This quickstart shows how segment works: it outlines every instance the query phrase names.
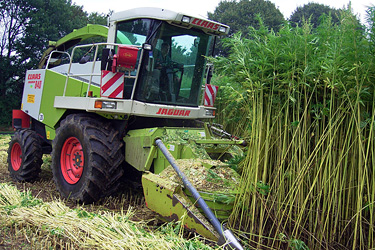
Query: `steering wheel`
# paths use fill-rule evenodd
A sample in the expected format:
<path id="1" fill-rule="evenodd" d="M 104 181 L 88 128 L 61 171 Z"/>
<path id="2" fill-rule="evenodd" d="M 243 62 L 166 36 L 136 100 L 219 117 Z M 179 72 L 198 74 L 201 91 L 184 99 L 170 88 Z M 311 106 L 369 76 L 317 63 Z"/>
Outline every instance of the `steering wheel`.
<path id="1" fill-rule="evenodd" d="M 166 65 L 166 69 L 170 69 L 172 71 L 168 71 L 167 74 L 173 74 L 179 72 L 180 70 L 183 75 L 184 66 L 182 65 L 184 64 L 180 64 L 176 62 L 171 61 L 173 62 L 168 63 L 168 65 Z"/>

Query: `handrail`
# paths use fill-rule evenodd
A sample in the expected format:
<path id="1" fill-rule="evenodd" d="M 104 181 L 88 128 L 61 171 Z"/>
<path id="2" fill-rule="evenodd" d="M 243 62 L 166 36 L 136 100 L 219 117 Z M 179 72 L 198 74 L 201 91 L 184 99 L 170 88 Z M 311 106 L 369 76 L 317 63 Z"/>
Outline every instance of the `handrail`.
<path id="1" fill-rule="evenodd" d="M 46 66 L 46 68 L 47 70 L 50 63 L 50 61 L 52 57 L 53 53 L 55 53 L 66 54 L 69 58 L 69 62 L 71 58 L 70 59 L 70 54 L 67 52 L 55 50 L 53 51 L 51 51 L 51 53 L 49 55 Z"/>
<path id="2" fill-rule="evenodd" d="M 92 81 L 92 77 L 95 76 L 100 76 L 100 74 L 94 74 L 95 65 L 97 60 L 98 50 L 99 46 L 103 46 L 112 47 L 124 45 L 125 44 L 111 43 L 96 43 L 92 44 L 78 45 L 73 48 L 72 53 L 70 57 L 70 61 L 69 65 L 65 84 L 64 88 L 63 97 L 65 97 L 68 83 L 70 77 L 79 76 L 90 76 L 90 77 L 86 94 L 86 97 L 88 97 L 88 94 L 91 87 Z M 73 62 L 74 54 L 77 48 L 78 49 L 88 47 L 94 47 L 95 45 L 95 52 L 93 60 L 93 64 L 92 66 L 91 73 L 85 74 L 73 74 L 71 73 L 71 69 Z M 141 62 L 140 60 L 138 67 L 137 74 L 135 77 L 131 76 L 127 77 L 125 74 L 125 77 L 138 79 L 139 69 Z M 128 45 L 132 47 L 142 48 L 142 46 L 132 45 Z M 134 83 L 133 92 L 134 90 L 135 85 Z M 143 51 L 142 49 L 142 54 L 140 55 L 143 55 Z M 132 92 L 132 96 L 133 98 L 133 94 Z"/>

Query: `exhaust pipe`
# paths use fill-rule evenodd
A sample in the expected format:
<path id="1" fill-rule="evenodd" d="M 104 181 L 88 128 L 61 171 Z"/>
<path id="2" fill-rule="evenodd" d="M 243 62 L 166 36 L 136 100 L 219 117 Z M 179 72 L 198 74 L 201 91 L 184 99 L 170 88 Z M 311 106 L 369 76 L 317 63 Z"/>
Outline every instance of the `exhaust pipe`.
<path id="1" fill-rule="evenodd" d="M 207 217 L 209 221 L 213 226 L 215 230 L 219 233 L 220 237 L 218 243 L 220 245 L 224 245 L 230 249 L 239 250 L 244 250 L 244 249 L 238 240 L 230 230 L 225 228 L 219 221 L 195 188 L 190 182 L 187 178 L 185 174 L 180 170 L 174 158 L 164 144 L 160 139 L 156 139 L 155 142 L 166 158 L 177 173 L 183 182 L 185 187 L 190 191 L 196 201 Z"/>

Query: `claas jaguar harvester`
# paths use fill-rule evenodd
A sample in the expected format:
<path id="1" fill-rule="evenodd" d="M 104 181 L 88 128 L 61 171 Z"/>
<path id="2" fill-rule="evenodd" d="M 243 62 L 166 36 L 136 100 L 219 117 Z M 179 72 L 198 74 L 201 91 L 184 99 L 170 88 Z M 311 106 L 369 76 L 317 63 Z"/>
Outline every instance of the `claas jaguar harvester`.
<path id="1" fill-rule="evenodd" d="M 147 206 L 167 220 L 181 220 L 185 227 L 204 236 L 235 249 L 243 249 L 232 232 L 224 227 L 222 221 L 228 218 L 233 206 L 233 198 L 236 193 L 236 172 L 231 170 L 225 162 L 242 153 L 240 148 L 245 142 L 234 138 L 220 128 L 208 122 L 215 116 L 214 102 L 218 87 L 210 84 L 212 67 L 206 61 L 206 57 L 211 55 L 216 37 L 227 35 L 230 27 L 216 22 L 158 8 L 139 8 L 113 14 L 108 20 L 108 26 L 90 25 L 72 32 L 56 42 L 50 42 L 39 63 L 39 68 L 27 71 L 24 86 L 21 109 L 13 111 L 13 125 L 16 131 L 11 140 L 8 152 L 8 163 L 11 176 L 18 181 L 31 181 L 37 178 L 41 170 L 42 154 L 52 154 L 51 168 L 56 187 L 63 197 L 88 203 L 109 195 L 118 189 L 119 181 L 139 173 Z M 102 38 L 102 43 L 81 44 L 82 40 L 93 39 Z"/>

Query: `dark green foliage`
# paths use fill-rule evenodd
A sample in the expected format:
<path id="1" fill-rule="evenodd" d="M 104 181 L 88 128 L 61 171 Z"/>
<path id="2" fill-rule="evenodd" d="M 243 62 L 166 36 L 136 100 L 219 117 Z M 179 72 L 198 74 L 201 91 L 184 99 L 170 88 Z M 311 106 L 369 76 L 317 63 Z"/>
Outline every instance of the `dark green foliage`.
<path id="1" fill-rule="evenodd" d="M 26 0 L 14 0 L 10 1 L 6 0 L 0 0 L 0 25 L 1 29 L 0 58 L 0 67 L 1 71 L 0 78 L 0 113 L 2 114 L 0 117 L 0 124 L 5 124 L 9 125 L 10 121 L 12 107 L 20 101 L 10 97 L 20 96 L 21 91 L 20 89 L 22 85 L 19 74 L 20 71 L 25 71 L 21 64 L 23 60 L 14 53 L 16 49 L 16 45 L 22 36 L 23 29 L 24 25 L 27 21 L 27 17 L 26 13 L 30 11 L 31 7 L 27 5 Z"/>
<path id="2" fill-rule="evenodd" d="M 322 15 L 331 16 L 333 24 L 338 24 L 339 20 L 340 10 L 332 8 L 326 5 L 311 2 L 311 3 L 306 4 L 301 7 L 296 7 L 298 8 L 294 11 L 289 20 L 292 25 L 292 26 L 296 27 L 297 25 L 301 27 L 303 24 L 304 20 L 309 20 L 310 22 L 313 26 L 315 29 L 320 24 Z"/>
<path id="3" fill-rule="evenodd" d="M 277 31 L 280 29 L 285 20 L 282 14 L 275 6 L 272 2 L 265 0 L 243 0 L 239 1 L 221 1 L 213 13 L 208 13 L 209 19 L 221 22 L 230 26 L 230 35 L 240 31 L 244 34 L 248 34 L 248 27 L 251 26 L 259 29 L 259 23 L 256 18 L 257 14 L 260 14 L 266 26 Z"/>
<path id="4" fill-rule="evenodd" d="M 260 15 L 264 21 L 265 26 L 277 31 L 281 28 L 285 20 L 281 12 L 277 9 L 273 3 L 267 0 L 253 0 L 227 1 L 225 0 L 220 2 L 213 13 L 208 13 L 209 19 L 217 21 L 225 24 L 230 26 L 230 35 L 239 32 L 241 32 L 246 38 L 249 31 L 248 28 L 249 26 L 259 28 L 259 24 L 257 16 Z M 219 43 L 218 50 L 217 54 L 223 55 L 227 55 L 228 51 Z"/>
<path id="5" fill-rule="evenodd" d="M 366 18 L 368 23 L 369 31 L 369 38 L 371 42 L 371 50 L 373 57 L 375 54 L 375 6 L 374 6 L 367 8 L 367 18 Z"/>
<path id="6" fill-rule="evenodd" d="M 101 13 L 93 12 L 94 13 L 89 13 L 88 20 L 88 22 L 86 23 L 93 24 L 98 24 L 106 26 L 107 24 L 107 16 L 105 14 Z"/>
<path id="7" fill-rule="evenodd" d="M 270 186 L 266 184 L 265 185 L 262 181 L 258 181 L 256 185 L 257 188 L 256 188 L 258 192 L 262 195 L 266 195 L 265 196 L 270 192 Z"/>
<path id="8" fill-rule="evenodd" d="M 83 27 L 87 22 L 87 15 L 80 6 L 72 5 L 71 1 L 63 0 L 55 0 L 51 1 L 43 0 L 33 0 L 26 3 L 32 8 L 27 14 L 29 21 L 25 24 L 23 36 L 17 44 L 17 52 L 19 53 L 19 57 L 26 59 L 31 59 L 28 63 L 28 68 L 36 67 L 44 51 L 48 45 L 48 41 L 56 41 L 75 29 Z"/>

